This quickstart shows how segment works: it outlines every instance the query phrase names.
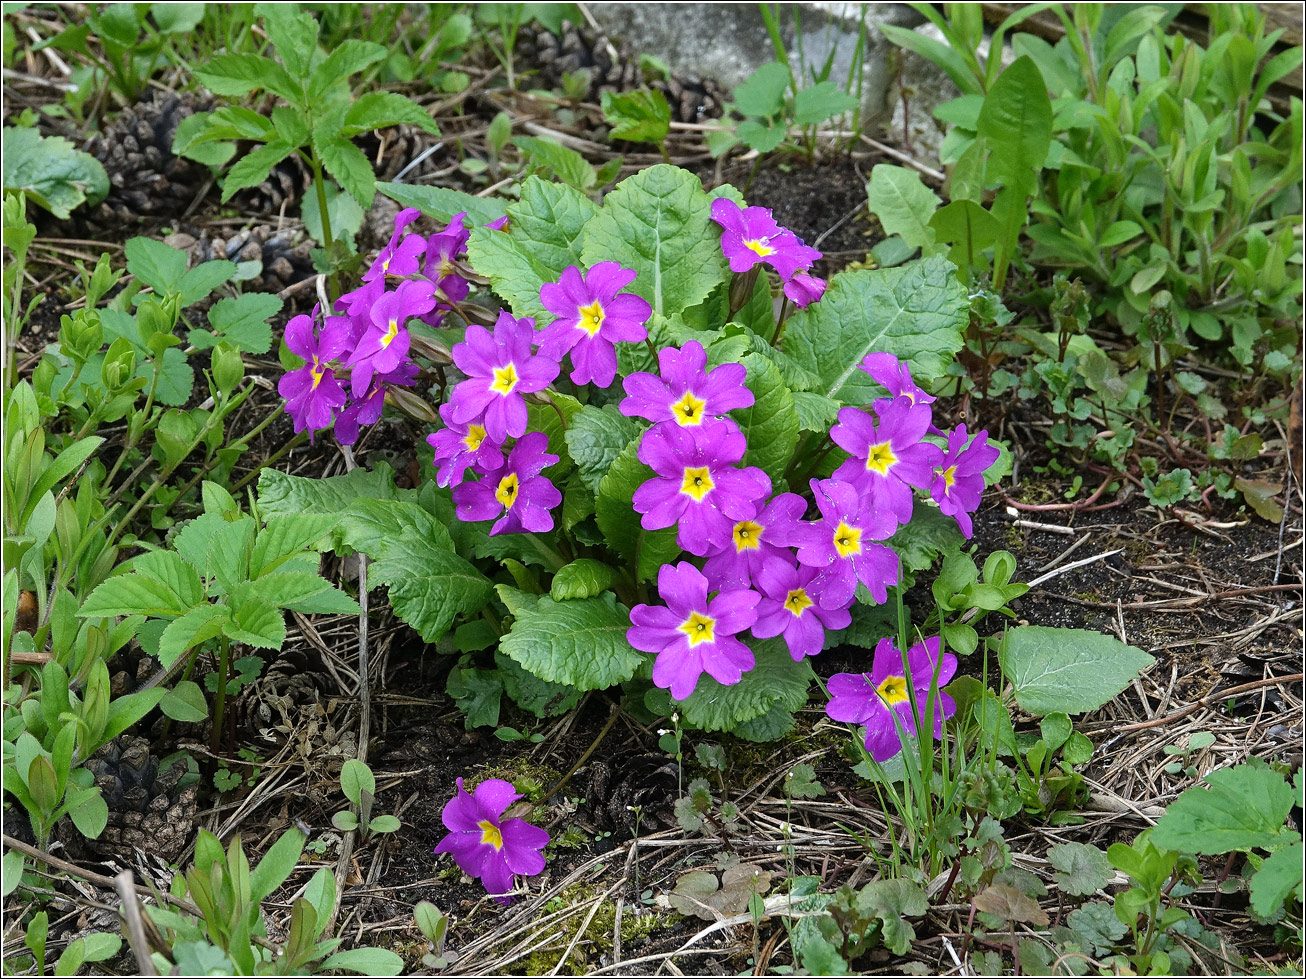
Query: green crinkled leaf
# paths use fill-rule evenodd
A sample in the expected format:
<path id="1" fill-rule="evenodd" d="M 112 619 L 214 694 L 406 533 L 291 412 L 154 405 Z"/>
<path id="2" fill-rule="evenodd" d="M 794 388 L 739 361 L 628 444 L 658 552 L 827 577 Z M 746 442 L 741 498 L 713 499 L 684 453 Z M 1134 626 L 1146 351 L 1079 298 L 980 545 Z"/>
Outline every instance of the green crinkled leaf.
<path id="1" fill-rule="evenodd" d="M 642 527 L 639 514 L 633 509 L 632 501 L 635 490 L 654 474 L 636 456 L 638 440 L 633 440 L 623 449 L 600 482 L 595 497 L 595 512 L 596 520 L 609 545 L 634 567 L 638 580 L 652 580 L 662 565 L 670 562 L 681 552 L 676 540 L 676 529 L 672 527 L 649 531 Z"/>
<path id="2" fill-rule="evenodd" d="M 1105 887 L 1114 875 L 1105 853 L 1092 845 L 1073 842 L 1053 845 L 1048 852 L 1048 860 L 1055 870 L 1054 876 L 1058 887 L 1063 893 L 1077 897 L 1086 897 Z"/>
<path id="3" fill-rule="evenodd" d="M 830 398 L 807 391 L 793 391 L 792 396 L 801 431 L 826 433 L 837 420 L 837 415 L 840 405 Z"/>
<path id="4" fill-rule="evenodd" d="M 160 638 L 157 658 L 164 667 L 171 666 L 181 655 L 194 646 L 220 634 L 229 617 L 229 609 L 223 604 L 205 604 L 199 605 L 167 624 Z"/>
<path id="5" fill-rule="evenodd" d="M 922 916 L 929 911 L 929 903 L 923 888 L 915 882 L 902 879 L 888 879 L 871 882 L 858 895 L 857 906 L 880 919 L 885 946 L 896 955 L 904 955 L 910 950 L 915 934 L 913 926 L 905 920 L 905 916 Z"/>
<path id="6" fill-rule="evenodd" d="M 592 558 L 580 558 L 557 570 L 550 588 L 550 597 L 557 601 L 593 597 L 610 588 L 615 578 L 615 572 L 610 566 Z"/>
<path id="7" fill-rule="evenodd" d="M 205 596 L 199 574 L 195 567 L 173 551 L 159 550 L 139 555 L 132 562 L 133 571 L 147 576 L 167 586 L 173 593 L 182 607 L 188 608 L 204 600 Z"/>
<path id="8" fill-rule="evenodd" d="M 630 679 L 642 664 L 644 656 L 629 645 L 625 634 L 630 627 L 629 612 L 610 592 L 592 598 L 558 601 L 542 596 L 533 608 L 515 608 L 513 628 L 501 641 L 500 650 L 515 660 L 527 671 L 547 681 L 568 685 L 579 690 L 603 689 Z"/>
<path id="9" fill-rule="evenodd" d="M 382 461 L 373 470 L 357 469 L 343 475 L 321 478 L 298 477 L 268 469 L 261 473 L 258 482 L 258 503 L 260 512 L 266 517 L 279 514 L 313 513 L 318 514 L 343 514 L 355 499 L 398 500 L 401 492 L 395 487 L 393 470 Z"/>
<path id="10" fill-rule="evenodd" d="M 601 93 L 602 109 L 605 121 L 611 126 L 610 138 L 640 142 L 660 143 L 667 137 L 671 116 L 670 107 L 664 95 L 656 90 L 644 88 L 626 92 L 606 90 Z"/>
<path id="11" fill-rule="evenodd" d="M 370 207 L 375 193 L 375 176 L 370 161 L 351 141 L 339 137 L 318 141 L 315 132 L 314 141 L 316 150 L 326 171 L 364 208 Z"/>
<path id="12" fill-rule="evenodd" d="M 255 579 L 276 571 L 290 558 L 301 553 L 307 548 L 322 541 L 335 527 L 340 520 L 339 515 L 331 514 L 294 513 L 273 515 L 266 518 L 266 526 L 258 531 L 249 560 L 250 579 Z"/>
<path id="13" fill-rule="evenodd" d="M 821 378 L 814 392 L 845 405 L 867 404 L 883 390 L 858 365 L 871 352 L 891 352 L 908 363 L 915 378 L 924 384 L 942 375 L 946 364 L 962 346 L 962 331 L 968 323 L 968 298 L 950 263 L 936 256 L 903 267 L 845 272 L 834 276 L 822 301 L 792 315 L 783 342 L 784 349 L 801 366 Z"/>
<path id="14" fill-rule="evenodd" d="M 905 569 L 911 574 L 932 567 L 940 555 L 955 551 L 965 540 L 954 518 L 944 514 L 938 508 L 916 499 L 911 521 L 903 526 L 886 542 L 899 556 Z"/>
<path id="15" fill-rule="evenodd" d="M 1118 919 L 1110 903 L 1096 900 L 1070 912 L 1067 918 L 1067 924 L 1083 942 L 1086 948 L 1091 948 L 1098 956 L 1107 954 L 1125 935 L 1128 930 L 1127 926 Z"/>
<path id="16" fill-rule="evenodd" d="M 1291 894 L 1296 893 L 1300 901 L 1303 894 L 1303 862 L 1306 857 L 1306 844 L 1298 842 L 1291 846 L 1275 851 L 1252 877 L 1249 883 L 1252 909 L 1262 917 L 1269 917 L 1277 911 Z"/>
<path id="17" fill-rule="evenodd" d="M 369 582 L 389 585 L 389 599 L 396 614 L 419 632 L 428 643 L 437 641 L 449 628 L 457 615 L 479 613 L 491 596 L 491 583 L 473 566 L 453 552 L 453 543 L 446 528 L 418 504 L 361 498 L 352 503 L 343 521 L 346 542 L 375 560 L 369 569 Z"/>
<path id="18" fill-rule="evenodd" d="M 519 706 L 538 717 L 559 716 L 576 706 L 583 692 L 569 686 L 543 680 L 526 670 L 510 657 L 496 651 L 495 660 L 505 693 Z"/>
<path id="19" fill-rule="evenodd" d="M 504 687 L 498 671 L 459 666 L 450 672 L 446 685 L 446 691 L 465 715 L 465 725 L 467 729 L 486 726 L 496 726 L 499 721 L 501 695 Z"/>
<path id="20" fill-rule="evenodd" d="M 522 199 L 506 208 L 511 221 L 506 231 L 495 231 L 482 227 L 473 229 L 468 245 L 469 260 L 479 273 L 488 277 L 495 292 L 508 301 L 517 317 L 534 316 L 541 327 L 553 320 L 538 300 L 541 284 L 557 281 L 568 266 L 587 268 L 589 263 L 582 260 L 581 231 L 598 212 L 597 206 L 580 192 L 568 186 L 531 177 L 522 184 Z"/>
<path id="21" fill-rule="evenodd" d="M 808 687 L 814 673 L 805 658 L 801 663 L 793 660 L 783 639 L 777 637 L 749 642 L 756 661 L 754 668 L 743 675 L 739 683 L 726 687 L 706 674 L 701 676 L 693 693 L 679 704 L 683 719 L 688 725 L 706 731 L 731 731 L 736 725 L 758 718 L 777 707 L 792 712 L 806 704 Z"/>
<path id="22" fill-rule="evenodd" d="M 682 169 L 663 164 L 647 168 L 621 182 L 605 199 L 601 213 L 585 227 L 583 255 L 586 266 L 610 260 L 637 271 L 637 279 L 628 289 L 649 301 L 655 313 L 669 316 L 701 302 L 727 274 L 717 235 L 709 224 L 710 201 L 698 178 Z"/>
<path id="23" fill-rule="evenodd" d="M 1195 786 L 1184 791 L 1170 805 L 1153 830 L 1151 839 L 1156 846 L 1191 853 L 1215 855 L 1258 847 L 1271 849 L 1286 842 L 1295 842 L 1299 837 L 1285 826 L 1285 821 L 1297 795 L 1290 784 L 1280 775 L 1269 768 L 1241 765 L 1214 771 L 1204 778 L 1208 788 Z"/>
<path id="24" fill-rule="evenodd" d="M 729 413 L 747 438 L 748 448 L 741 464 L 761 468 L 775 482 L 779 481 L 792 458 L 801 426 L 791 393 L 783 381 L 779 370 L 771 360 L 759 354 L 749 352 L 741 360 L 747 371 L 746 385 L 754 393 L 754 404 L 747 408 L 738 409 Z"/>
<path id="25" fill-rule="evenodd" d="M 913 249 L 922 249 L 924 254 L 929 254 L 935 243 L 935 231 L 928 223 L 939 205 L 940 199 L 925 186 L 916 172 L 903 167 L 887 164 L 878 164 L 873 168 L 867 189 L 869 211 L 878 218 L 887 236 L 898 235 Z"/>
<path id="26" fill-rule="evenodd" d="M 581 408 L 581 403 L 574 398 L 555 392 L 546 395 L 552 403 L 546 404 L 528 403 L 528 430 L 544 433 L 548 440 L 548 452 L 559 457 L 559 461 L 544 471 L 556 484 L 561 482 L 571 470 L 573 463 L 565 438 L 567 432 Z"/>
<path id="27" fill-rule="evenodd" d="M 582 480 L 591 491 L 597 491 L 600 483 L 620 454 L 640 434 L 641 424 L 634 419 L 623 416 L 614 404 L 597 407 L 586 405 L 571 420 L 565 434 L 566 444 Z"/>
<path id="28" fill-rule="evenodd" d="M 223 624 L 223 632 L 233 640 L 260 648 L 279 649 L 284 641 L 286 632 L 283 613 L 268 601 L 255 595 L 245 597 L 233 610 L 229 619 Z"/>
<path id="29" fill-rule="evenodd" d="M 181 615 L 191 607 L 181 599 L 173 588 L 149 576 L 133 573 L 112 577 L 100 584 L 87 598 L 77 613 L 80 617 L 128 615 L 139 614 L 159 616 Z"/>
<path id="30" fill-rule="evenodd" d="M 766 743 L 775 741 L 789 734 L 796 725 L 796 718 L 793 712 L 777 704 L 762 715 L 736 725 L 731 729 L 731 734 L 744 740 L 759 743 Z"/>
<path id="31" fill-rule="evenodd" d="M 1008 630 L 999 653 L 1003 671 L 1013 685 L 1016 701 L 1024 711 L 1040 716 L 1060 711 L 1068 714 L 1083 713 L 1097 709 L 1117 695 L 1139 674 L 1155 662 L 1151 656 L 1110 636 L 1088 631 L 1035 626 L 1020 626 Z"/>
<path id="32" fill-rule="evenodd" d="M 849 627 L 837 632 L 827 630 L 824 648 L 828 649 L 842 645 L 851 645 L 872 650 L 882 638 L 896 638 L 898 625 L 896 609 L 889 605 L 869 605 L 858 602 L 850 608 L 851 620 Z"/>
<path id="33" fill-rule="evenodd" d="M 77 149 L 67 140 L 57 136 L 43 137 L 34 129 L 4 126 L 2 162 L 4 193 L 22 193 L 61 220 L 68 220 L 71 210 L 85 202 L 93 204 L 103 200 L 109 190 L 109 180 L 102 165 L 96 158 Z"/>

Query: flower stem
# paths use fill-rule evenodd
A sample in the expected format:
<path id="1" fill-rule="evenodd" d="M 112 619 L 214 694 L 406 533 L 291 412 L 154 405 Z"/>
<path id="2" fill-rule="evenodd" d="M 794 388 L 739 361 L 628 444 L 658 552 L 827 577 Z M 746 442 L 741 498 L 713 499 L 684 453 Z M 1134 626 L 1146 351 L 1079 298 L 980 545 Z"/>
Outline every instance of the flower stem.
<path id="1" fill-rule="evenodd" d="M 230 640 L 223 634 L 220 645 L 217 686 L 212 727 L 210 738 L 210 749 L 214 755 L 219 755 L 221 746 L 230 656 Z"/>

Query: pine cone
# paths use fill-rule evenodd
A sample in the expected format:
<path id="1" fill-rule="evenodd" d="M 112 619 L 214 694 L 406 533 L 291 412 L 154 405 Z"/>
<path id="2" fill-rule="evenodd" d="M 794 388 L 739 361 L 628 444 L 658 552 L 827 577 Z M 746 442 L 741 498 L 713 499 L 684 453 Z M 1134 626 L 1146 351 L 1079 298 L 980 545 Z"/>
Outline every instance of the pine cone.
<path id="1" fill-rule="evenodd" d="M 678 772 L 675 760 L 659 754 L 643 754 L 606 761 L 592 761 L 589 765 L 589 784 L 586 792 L 585 807 L 600 828 L 633 836 L 675 826 L 673 807 L 678 790 Z"/>
<path id="2" fill-rule="evenodd" d="M 92 772 L 109 811 L 107 827 L 98 839 L 84 841 L 86 848 L 107 857 L 123 858 L 126 846 L 148 851 L 168 861 L 175 860 L 189 840 L 196 811 L 196 783 L 179 790 L 179 783 L 186 771 L 186 765 L 179 759 L 161 772 L 159 760 L 152 755 L 148 740 L 137 736 L 123 735 L 105 745 L 86 762 L 86 768 Z"/>
<path id="3" fill-rule="evenodd" d="M 209 106 L 190 93 L 174 94 L 153 90 L 142 100 L 125 110 L 102 131 L 90 136 L 83 148 L 102 162 L 110 181 L 110 191 L 105 200 L 82 219 L 91 230 L 116 229 L 149 221 L 162 222 L 170 220 L 185 212 L 209 176 L 207 167 L 173 154 L 171 147 L 178 126 L 187 117 Z"/>
<path id="4" fill-rule="evenodd" d="M 517 41 L 517 49 L 525 59 L 537 67 L 540 79 L 549 87 L 562 87 L 563 75 L 584 70 L 590 73 L 590 83 L 584 101 L 599 102 L 604 91 L 627 91 L 646 86 L 661 92 L 668 100 L 674 121 L 690 123 L 721 117 L 728 92 L 714 79 L 675 73 L 668 80 L 644 78 L 639 66 L 638 55 L 627 46 L 589 28 L 566 23 L 560 36 L 535 23 L 522 28 Z"/>
<path id="5" fill-rule="evenodd" d="M 116 651 L 106 663 L 110 677 L 110 692 L 113 699 L 132 693 L 149 680 L 161 667 L 157 659 L 147 654 L 137 641 L 131 641 Z"/>
<path id="6" fill-rule="evenodd" d="M 291 647 L 283 651 L 266 672 L 242 690 L 235 704 L 238 726 L 244 738 L 259 744 L 280 747 L 289 742 L 295 743 L 303 761 L 326 761 L 326 770 L 337 771 L 346 759 L 356 755 L 357 742 L 351 726 L 343 723 L 338 683 L 332 676 L 315 668 L 316 664 L 305 648 Z"/>

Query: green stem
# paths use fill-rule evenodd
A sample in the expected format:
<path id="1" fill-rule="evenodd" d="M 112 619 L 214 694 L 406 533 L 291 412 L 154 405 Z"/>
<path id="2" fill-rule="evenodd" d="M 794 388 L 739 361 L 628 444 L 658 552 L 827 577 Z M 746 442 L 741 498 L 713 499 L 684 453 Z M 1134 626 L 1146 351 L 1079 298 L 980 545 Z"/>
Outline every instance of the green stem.
<path id="1" fill-rule="evenodd" d="M 210 739 L 210 750 L 215 755 L 219 755 L 221 747 L 230 656 L 230 640 L 224 634 L 220 643 L 217 689 L 215 698 L 213 722 Z"/>
<path id="2" fill-rule="evenodd" d="M 238 481 L 231 489 L 233 495 L 258 475 L 261 471 L 280 459 L 294 448 L 303 443 L 306 437 L 304 432 L 298 432 L 279 449 Z"/>
<path id="3" fill-rule="evenodd" d="M 256 437 L 281 415 L 281 409 L 275 409 L 257 426 L 245 435 L 223 447 L 229 449 L 246 444 Z M 176 499 L 182 499 L 216 464 L 216 456 L 209 461 L 183 486 Z M 254 473 L 260 472 L 266 461 L 255 468 Z"/>
<path id="4" fill-rule="evenodd" d="M 314 176 L 314 184 L 319 208 L 323 240 L 322 245 L 332 269 L 328 279 L 328 295 L 333 305 L 339 294 L 338 279 L 334 267 L 334 239 L 331 226 L 322 167 L 315 150 L 310 146 L 309 160 Z"/>

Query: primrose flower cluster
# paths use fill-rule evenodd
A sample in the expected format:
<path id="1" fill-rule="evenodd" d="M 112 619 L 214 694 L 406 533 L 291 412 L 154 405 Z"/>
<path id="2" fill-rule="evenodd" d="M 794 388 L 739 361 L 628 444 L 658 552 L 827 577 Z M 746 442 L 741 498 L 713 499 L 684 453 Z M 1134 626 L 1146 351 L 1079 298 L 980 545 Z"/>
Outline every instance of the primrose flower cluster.
<path id="1" fill-rule="evenodd" d="M 361 427 L 380 420 L 388 387 L 413 387 L 420 369 L 410 355 L 409 321 L 415 319 L 435 328 L 469 293 L 469 283 L 458 271 L 469 235 L 461 212 L 443 230 L 427 237 L 408 230 L 421 214 L 417 208 L 405 208 L 396 217 L 392 237 L 362 277 L 362 286 L 338 298 L 333 309 L 318 326 L 320 309 L 290 319 L 285 332 L 286 345 L 306 363 L 282 376 L 278 388 L 297 433 L 306 430 L 312 435 L 333 425 L 335 437 L 343 445 L 354 445 Z"/>

